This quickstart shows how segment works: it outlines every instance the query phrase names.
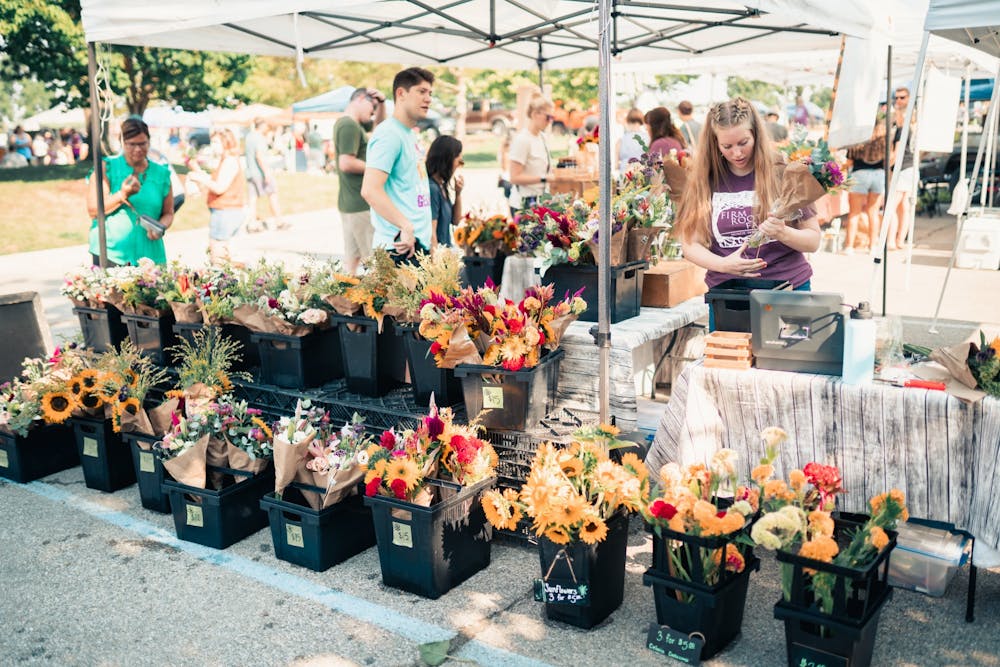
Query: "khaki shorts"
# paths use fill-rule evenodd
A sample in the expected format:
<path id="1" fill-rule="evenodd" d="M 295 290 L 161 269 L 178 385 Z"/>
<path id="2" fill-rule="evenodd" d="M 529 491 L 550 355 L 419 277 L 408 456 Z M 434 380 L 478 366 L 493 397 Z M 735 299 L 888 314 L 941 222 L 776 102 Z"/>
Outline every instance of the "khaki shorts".
<path id="1" fill-rule="evenodd" d="M 344 242 L 344 258 L 351 258 L 355 257 L 363 259 L 371 255 L 374 230 L 369 211 L 350 213 L 340 212 Z"/>

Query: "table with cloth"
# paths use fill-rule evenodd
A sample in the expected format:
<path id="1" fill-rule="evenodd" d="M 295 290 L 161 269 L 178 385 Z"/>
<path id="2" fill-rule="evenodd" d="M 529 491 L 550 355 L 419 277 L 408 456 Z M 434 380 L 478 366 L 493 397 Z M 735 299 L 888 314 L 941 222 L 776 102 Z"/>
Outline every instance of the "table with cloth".
<path id="1" fill-rule="evenodd" d="M 989 398 L 971 406 L 944 392 L 877 383 L 859 386 L 845 385 L 839 377 L 754 369 L 741 371 L 707 368 L 700 363 L 687 366 L 676 382 L 646 462 L 654 475 L 665 462 L 706 462 L 719 447 L 738 451 L 744 476 L 764 453 L 759 433 L 768 426 L 782 427 L 789 435 L 776 462 L 776 474 L 787 479 L 788 470 L 801 468 L 811 461 L 836 465 L 841 471 L 847 492 L 839 498 L 839 509 L 854 512 L 866 511 L 869 497 L 895 487 L 905 492 L 911 516 L 951 522 L 976 536 L 978 544 L 995 550 L 1000 542 L 1000 400 Z"/>

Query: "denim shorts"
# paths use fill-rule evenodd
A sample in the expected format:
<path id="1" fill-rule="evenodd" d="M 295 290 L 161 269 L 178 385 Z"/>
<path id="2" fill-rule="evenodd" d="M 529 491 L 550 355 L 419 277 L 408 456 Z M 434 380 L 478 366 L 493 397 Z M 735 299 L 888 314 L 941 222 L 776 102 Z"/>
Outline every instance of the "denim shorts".
<path id="1" fill-rule="evenodd" d="M 246 214 L 243 208 L 235 208 L 231 209 L 210 209 L 210 219 L 209 223 L 210 235 L 210 239 L 216 241 L 228 241 L 237 233 L 245 220 Z"/>
<path id="2" fill-rule="evenodd" d="M 884 194 L 885 190 L 885 173 L 884 169 L 860 169 L 852 172 L 852 177 L 854 182 L 850 189 L 850 193 L 861 194 Z"/>

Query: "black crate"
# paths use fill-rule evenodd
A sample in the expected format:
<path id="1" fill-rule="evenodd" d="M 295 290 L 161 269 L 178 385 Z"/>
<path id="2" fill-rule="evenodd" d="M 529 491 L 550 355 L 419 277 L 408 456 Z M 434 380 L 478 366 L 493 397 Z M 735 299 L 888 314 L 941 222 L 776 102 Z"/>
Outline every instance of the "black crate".
<path id="1" fill-rule="evenodd" d="M 542 579 L 552 585 L 556 584 L 574 587 L 580 584 L 587 584 L 589 591 L 589 601 L 585 604 L 563 604 L 545 601 L 546 616 L 550 619 L 585 629 L 591 628 L 599 624 L 622 604 L 624 592 L 625 561 L 629 524 L 628 514 L 620 512 L 607 520 L 608 533 L 605 540 L 595 545 L 591 545 L 578 541 L 565 545 L 556 544 L 543 536 L 539 538 L 538 545 Z"/>
<path id="2" fill-rule="evenodd" d="M 360 553 L 376 544 L 371 508 L 365 506 L 362 495 L 352 495 L 326 509 L 314 510 L 305 501 L 300 489 L 311 490 L 322 495 L 323 489 L 292 482 L 279 499 L 274 493 L 269 493 L 260 500 L 261 508 L 268 513 L 275 556 L 279 559 L 317 571 L 323 571 Z"/>
<path id="3" fill-rule="evenodd" d="M 251 339 L 258 349 L 261 371 L 261 382 L 281 387 L 302 389 L 320 386 L 343 376 L 344 367 L 341 356 L 340 327 L 334 326 L 329 328 L 311 332 L 303 336 L 293 336 L 255 332 L 251 334 Z"/>
<path id="4" fill-rule="evenodd" d="M 73 313 L 78 316 L 85 346 L 99 353 L 103 353 L 116 346 L 129 337 L 127 325 L 122 321 L 122 313 L 114 306 L 107 304 L 102 308 L 94 308 L 78 306 L 73 308 Z"/>
<path id="5" fill-rule="evenodd" d="M 260 365 L 260 357 L 257 343 L 252 340 L 252 334 L 250 330 L 241 325 L 226 323 L 221 326 L 221 335 L 239 343 L 240 347 L 237 354 L 237 358 L 232 367 L 232 371 L 247 371 Z M 195 342 L 194 333 L 201 330 L 206 326 L 202 323 L 182 323 L 178 322 L 173 325 L 173 331 L 179 339 L 187 340 L 191 345 Z"/>
<path id="6" fill-rule="evenodd" d="M 338 316 L 334 317 L 340 329 L 340 341 L 344 365 L 344 373 L 349 391 L 366 396 L 383 396 L 397 386 L 406 375 L 406 357 L 404 347 L 394 334 L 392 320 L 385 317 L 381 333 L 374 318 Z"/>
<path id="7" fill-rule="evenodd" d="M 121 435 L 114 432 L 111 420 L 82 417 L 74 417 L 72 420 L 79 457 L 83 469 L 85 482 L 88 488 L 109 492 L 113 492 L 131 485 L 137 482 L 129 449 L 123 441 Z"/>
<path id="8" fill-rule="evenodd" d="M 511 430 L 522 431 L 533 428 L 555 407 L 556 389 L 558 381 L 560 361 L 564 355 L 564 350 L 558 349 L 543 356 L 536 367 L 515 371 L 509 371 L 502 368 L 482 365 L 462 364 L 455 367 L 455 375 L 461 379 L 466 413 L 472 420 L 486 407 L 492 408 L 481 414 L 480 423 L 488 429 Z"/>
<path id="9" fill-rule="evenodd" d="M 371 508 L 377 541 L 383 581 L 386 586 L 402 589 L 434 600 L 489 565 L 492 531 L 480 502 L 482 494 L 493 486 L 494 477 L 467 487 L 433 479 L 427 481 L 435 490 L 437 502 L 428 507 L 382 496 L 365 497 L 364 502 Z"/>
<path id="10" fill-rule="evenodd" d="M 179 539 L 218 549 L 223 549 L 255 533 L 268 524 L 268 515 L 260 508 L 260 499 L 274 488 L 274 472 L 271 466 L 257 474 L 212 466 L 208 466 L 209 473 L 216 472 L 222 474 L 225 481 L 221 490 L 203 489 L 182 484 L 169 478 L 163 482 L 163 491 L 169 494 L 176 532 Z"/>
<path id="11" fill-rule="evenodd" d="M 730 279 L 708 290 L 704 297 L 713 314 L 715 330 L 751 333 L 750 304 L 750 292 L 756 290 L 783 290 L 792 289 L 789 281 L 757 279 Z"/>
<path id="12" fill-rule="evenodd" d="M 646 530 L 652 534 L 652 569 L 659 573 L 668 573 L 671 568 L 671 556 L 669 544 L 673 544 L 677 557 L 689 576 L 691 585 L 705 591 L 712 591 L 725 585 L 730 580 L 742 575 L 723 570 L 715 584 L 711 584 L 705 581 L 704 558 L 719 551 L 724 554 L 731 543 L 738 549 L 747 562 L 757 561 L 750 546 L 740 546 L 741 538 L 745 540 L 749 527 L 730 534 L 705 537 L 674 531 L 662 526 L 658 535 L 652 525 L 646 523 Z M 717 504 L 722 509 L 728 507 L 732 501 L 724 498 Z M 614 450 L 613 454 L 617 453 L 621 450 Z"/>
<path id="13" fill-rule="evenodd" d="M 825 615 L 798 609 L 780 600 L 774 607 L 774 617 L 785 622 L 787 664 L 791 667 L 799 667 L 803 664 L 821 664 L 840 667 L 868 667 L 871 663 L 880 614 L 892 593 L 891 588 L 885 590 L 874 602 L 867 615 L 855 620 L 835 620 Z"/>
<path id="14" fill-rule="evenodd" d="M 759 568 L 759 559 L 751 555 L 747 559 L 743 571 L 723 580 L 721 584 L 710 588 L 669 576 L 668 572 L 650 568 L 643 576 L 643 584 L 652 587 L 657 617 L 657 623 L 688 634 L 699 632 L 705 640 L 701 653 L 701 660 L 707 660 L 728 646 L 741 630 L 750 575 Z"/>
<path id="15" fill-rule="evenodd" d="M 450 406 L 463 401 L 461 383 L 452 369 L 443 369 L 438 367 L 434 357 L 430 352 L 432 343 L 421 336 L 414 325 L 397 324 L 393 325 L 395 333 L 401 337 L 404 344 L 410 373 L 411 385 L 416 404 L 420 406 L 428 406 L 432 395 L 437 406 Z"/>
<path id="16" fill-rule="evenodd" d="M 171 479 L 170 475 L 165 470 L 159 457 L 155 455 L 151 448 L 153 443 L 160 439 L 155 436 L 133 432 L 123 433 L 123 438 L 128 444 L 131 450 L 133 466 L 137 480 L 142 506 L 147 509 L 162 513 L 170 513 L 169 495 L 163 492 L 162 484 L 165 479 Z"/>
<path id="17" fill-rule="evenodd" d="M 885 592 L 890 589 L 888 582 L 888 570 L 890 554 L 895 546 L 897 535 L 895 531 L 886 531 L 890 542 L 869 565 L 862 568 L 852 568 L 814 560 L 797 555 L 797 546 L 790 551 L 778 550 L 775 555 L 782 568 L 791 568 L 790 600 L 785 601 L 788 607 L 818 614 L 824 618 L 843 619 L 857 619 L 869 617 L 874 607 L 881 603 Z M 821 612 L 810 586 L 811 576 L 806 570 L 813 570 L 834 575 L 834 582 L 832 590 L 833 608 L 828 614 Z M 867 515 L 834 513 L 835 530 L 833 535 L 842 551 L 850 541 L 850 534 L 859 528 L 867 519 Z"/>
<path id="18" fill-rule="evenodd" d="M 165 350 L 177 344 L 177 337 L 173 329 L 175 319 L 172 312 L 168 311 L 163 315 L 158 317 L 129 313 L 123 313 L 122 317 L 127 325 L 129 337 L 137 349 L 144 355 L 148 357 L 156 364 L 162 366 L 172 365 L 172 355 Z"/>
<path id="19" fill-rule="evenodd" d="M 600 266 L 592 265 L 577 265 L 561 264 L 550 267 L 541 278 L 543 284 L 553 283 L 555 298 L 562 299 L 566 294 L 573 295 L 583 286 L 582 298 L 588 303 L 588 309 L 578 317 L 580 321 L 598 322 L 598 278 Z M 611 267 L 611 322 L 616 323 L 637 316 L 640 311 L 644 270 L 649 267 L 647 261 L 637 261 Z"/>
<path id="20" fill-rule="evenodd" d="M 477 289 L 485 285 L 488 278 L 492 280 L 495 285 L 501 285 L 506 255 L 499 254 L 494 257 L 467 256 L 462 258 L 463 266 L 460 277 L 462 286 Z"/>
<path id="21" fill-rule="evenodd" d="M 0 432 L 0 476 L 21 483 L 29 482 L 78 465 L 80 461 L 72 429 L 70 425 L 45 425 L 31 428 L 24 437 L 12 433 Z"/>

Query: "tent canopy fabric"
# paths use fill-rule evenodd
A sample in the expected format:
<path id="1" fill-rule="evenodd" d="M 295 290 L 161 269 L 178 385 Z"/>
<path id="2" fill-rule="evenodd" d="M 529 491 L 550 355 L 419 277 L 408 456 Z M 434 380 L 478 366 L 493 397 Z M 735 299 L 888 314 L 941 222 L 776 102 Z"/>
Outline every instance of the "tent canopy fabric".
<path id="1" fill-rule="evenodd" d="M 931 33 L 989 54 L 994 57 L 1000 57 L 1000 0 L 931 0 L 927 14 L 926 29 Z"/>
<path id="2" fill-rule="evenodd" d="M 338 88 L 305 100 L 293 104 L 292 109 L 293 113 L 338 112 L 343 112 L 346 108 L 355 89 L 353 86 L 343 86 Z"/>
<path id="3" fill-rule="evenodd" d="M 165 106 L 147 108 L 143 114 L 143 120 L 151 127 L 174 128 L 210 128 L 212 124 L 210 112 L 191 112 L 178 108 L 173 108 Z"/>
<path id="4" fill-rule="evenodd" d="M 54 107 L 23 120 L 20 124 L 26 131 L 35 132 L 44 129 L 60 129 L 65 128 L 84 129 L 86 125 L 85 113 L 83 109 L 79 108 L 67 110 L 61 107 Z"/>
<path id="5" fill-rule="evenodd" d="M 594 66 L 598 35 L 597 14 L 592 1 L 552 0 L 524 3 L 519 0 L 461 0 L 427 3 L 416 0 L 384 0 L 380 2 L 289 0 L 278 8 L 269 0 L 217 0 L 211 3 L 183 0 L 167 5 L 146 0 L 82 0 L 83 23 L 88 41 L 202 50 L 234 51 L 270 55 L 312 57 L 362 61 L 526 69 L 538 67 L 540 57 L 547 68 Z M 770 51 L 834 50 L 839 46 L 839 33 L 865 37 L 883 21 L 866 0 L 843 0 L 835 4 L 813 0 L 708 0 L 674 0 L 669 3 L 622 0 L 616 4 L 613 22 L 612 56 L 621 63 L 692 57 L 700 54 L 731 55 L 760 53 L 762 38 Z"/>

